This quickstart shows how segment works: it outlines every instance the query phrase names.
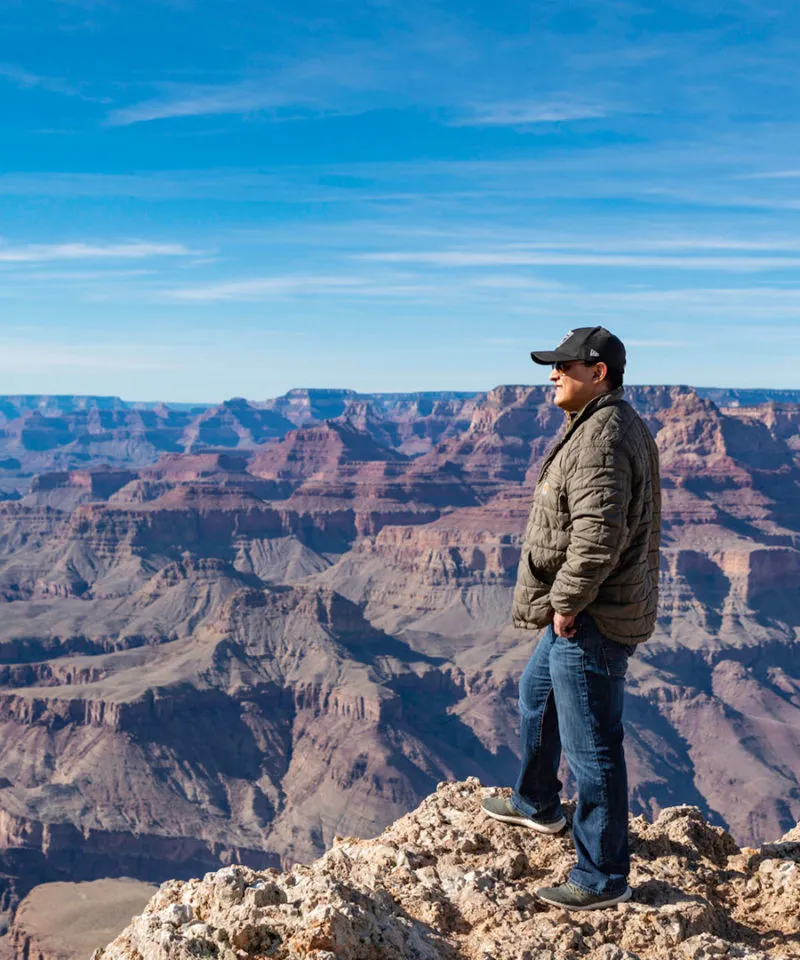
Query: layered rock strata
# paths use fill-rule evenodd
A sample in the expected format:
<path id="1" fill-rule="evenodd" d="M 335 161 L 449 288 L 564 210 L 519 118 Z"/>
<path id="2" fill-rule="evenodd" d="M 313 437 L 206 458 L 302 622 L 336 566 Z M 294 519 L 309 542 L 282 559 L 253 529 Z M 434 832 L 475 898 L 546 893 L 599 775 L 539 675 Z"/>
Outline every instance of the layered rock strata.
<path id="1" fill-rule="evenodd" d="M 273 421 L 239 400 L 203 420 L 209 441 L 230 427 L 236 438 L 227 449 L 208 450 L 197 432 L 190 453 L 170 451 L 155 465 L 122 471 L 88 467 L 44 476 L 21 502 L 0 507 L 0 804 L 4 849 L 0 862 L 0 907 L 11 907 L 36 883 L 125 873 L 151 882 L 234 864 L 289 866 L 321 855 L 336 834 L 372 835 L 421 801 L 440 780 L 478 774 L 486 783 L 512 783 L 518 760 L 516 684 L 537 638 L 507 625 L 521 532 L 543 452 L 560 429 L 561 417 L 539 387 L 503 387 L 484 395 L 363 398 L 340 392 L 295 395 L 277 411 L 293 428 L 282 438 L 264 438 Z M 631 661 L 626 712 L 632 808 L 651 817 L 677 802 L 690 802 L 745 844 L 777 836 L 800 817 L 800 625 L 795 598 L 800 585 L 800 476 L 792 416 L 785 411 L 720 409 L 688 387 L 631 388 L 663 454 L 665 519 L 658 632 Z"/>

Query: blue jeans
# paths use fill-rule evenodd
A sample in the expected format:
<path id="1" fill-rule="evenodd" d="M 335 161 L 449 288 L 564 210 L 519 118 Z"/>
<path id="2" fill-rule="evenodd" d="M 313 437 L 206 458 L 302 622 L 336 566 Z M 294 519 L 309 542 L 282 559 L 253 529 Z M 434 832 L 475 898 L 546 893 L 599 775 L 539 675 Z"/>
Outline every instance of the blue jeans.
<path id="1" fill-rule="evenodd" d="M 551 626 L 545 631 L 522 676 L 519 687 L 521 722 L 522 762 L 512 801 L 522 813 L 548 823 L 561 817 L 560 792 L 562 785 L 557 775 L 562 749 L 577 784 L 578 798 L 572 829 L 578 861 L 569 878 L 579 888 L 601 895 L 616 896 L 625 891 L 629 869 L 627 775 L 623 746 L 623 715 L 624 679 L 632 648 L 612 641 L 600 633 L 590 615 L 583 613 L 576 618 L 576 635 L 571 639 L 557 636 Z"/>

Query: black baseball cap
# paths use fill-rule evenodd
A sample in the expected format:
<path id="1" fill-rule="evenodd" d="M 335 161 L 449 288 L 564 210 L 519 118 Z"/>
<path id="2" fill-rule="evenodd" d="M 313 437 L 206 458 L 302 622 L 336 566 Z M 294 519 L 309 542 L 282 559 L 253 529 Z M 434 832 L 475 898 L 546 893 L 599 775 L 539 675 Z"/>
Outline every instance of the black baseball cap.
<path id="1" fill-rule="evenodd" d="M 624 345 L 620 339 L 601 326 L 577 328 L 569 331 L 553 351 L 533 351 L 530 356 L 535 363 L 545 365 L 579 360 L 590 363 L 603 362 L 613 371 L 624 372 L 626 360 L 626 353 Z"/>

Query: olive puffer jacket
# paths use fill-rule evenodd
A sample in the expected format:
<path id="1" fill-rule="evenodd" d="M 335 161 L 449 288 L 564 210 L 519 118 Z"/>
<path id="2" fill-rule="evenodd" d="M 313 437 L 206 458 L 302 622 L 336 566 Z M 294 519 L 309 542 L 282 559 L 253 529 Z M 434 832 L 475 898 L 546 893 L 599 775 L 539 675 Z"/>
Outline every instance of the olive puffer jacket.
<path id="1" fill-rule="evenodd" d="M 566 431 L 547 456 L 540 472 L 524 538 L 513 602 L 512 619 L 515 626 L 536 629 L 551 623 L 554 611 L 570 616 L 586 610 L 604 635 L 617 642 L 634 645 L 650 638 L 657 616 L 661 506 L 658 449 L 645 423 L 625 400 L 622 388 L 598 396 L 570 421 Z"/>

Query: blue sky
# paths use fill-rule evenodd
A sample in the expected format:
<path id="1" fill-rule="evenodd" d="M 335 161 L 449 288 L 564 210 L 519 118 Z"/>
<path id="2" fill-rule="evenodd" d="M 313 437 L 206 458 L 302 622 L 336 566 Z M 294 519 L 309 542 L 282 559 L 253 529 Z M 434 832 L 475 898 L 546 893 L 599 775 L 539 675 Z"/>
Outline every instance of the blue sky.
<path id="1" fill-rule="evenodd" d="M 343 386 L 360 390 L 487 389 L 497 384 L 541 382 L 528 350 L 552 345 L 573 326 L 603 322 L 629 344 L 629 382 L 798 388 L 800 374 L 800 8 L 787 2 L 494 2 L 257 3 L 228 0 L 17 0 L 0 6 L 0 393 L 113 393 L 127 398 L 213 401 L 236 395 L 260 399 L 296 386 Z"/>

